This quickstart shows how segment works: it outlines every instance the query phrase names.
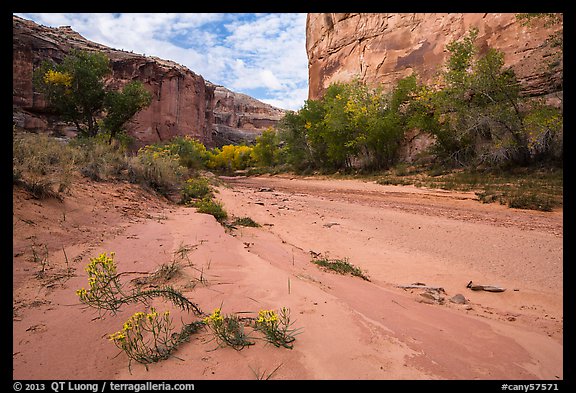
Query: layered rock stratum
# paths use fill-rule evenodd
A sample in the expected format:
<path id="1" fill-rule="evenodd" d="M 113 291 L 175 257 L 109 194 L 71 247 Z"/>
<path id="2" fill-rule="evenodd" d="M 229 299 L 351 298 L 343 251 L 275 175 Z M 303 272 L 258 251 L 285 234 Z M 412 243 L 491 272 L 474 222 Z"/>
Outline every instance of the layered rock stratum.
<path id="1" fill-rule="evenodd" d="M 215 146 L 230 142 L 239 142 L 251 140 L 263 130 L 275 124 L 283 115 L 285 111 L 242 94 L 233 92 L 222 86 L 214 85 L 186 67 L 172 61 L 111 48 L 88 40 L 67 26 L 56 28 L 46 27 L 13 15 L 13 111 L 14 123 L 23 128 L 31 130 L 56 130 L 62 133 L 73 129 L 60 123 L 52 116 L 42 95 L 35 90 L 32 83 L 33 70 L 47 59 L 59 62 L 73 49 L 102 52 L 109 56 L 112 73 L 106 83 L 112 88 L 120 88 L 132 80 L 141 80 L 154 99 L 149 107 L 139 112 L 127 126 L 127 131 L 135 140 L 137 146 L 168 140 L 176 136 L 188 135 L 198 139 L 206 145 Z"/>
<path id="2" fill-rule="evenodd" d="M 382 84 L 391 89 L 396 81 L 415 72 L 423 83 L 432 83 L 449 55 L 446 45 L 452 41 L 460 39 L 472 28 L 478 28 L 477 44 L 481 54 L 491 47 L 504 52 L 506 66 L 512 67 L 518 77 L 524 96 L 543 96 L 563 92 L 563 63 L 553 55 L 557 49 L 551 46 L 550 36 L 563 30 L 562 22 L 547 25 L 545 20 L 535 20 L 526 25 L 517 19 L 515 13 L 310 13 L 307 18 L 306 36 L 309 65 L 309 99 L 316 99 L 322 96 L 325 89 L 333 82 L 346 82 L 356 77 L 368 84 Z"/>
<path id="3" fill-rule="evenodd" d="M 242 142 L 251 142 L 260 134 L 262 130 L 274 126 L 284 115 L 286 111 L 261 102 L 245 94 L 233 92 L 220 85 L 214 85 L 208 82 L 207 84 L 213 87 L 214 91 L 213 110 L 214 118 L 213 137 L 214 143 L 218 145 L 235 144 Z"/>

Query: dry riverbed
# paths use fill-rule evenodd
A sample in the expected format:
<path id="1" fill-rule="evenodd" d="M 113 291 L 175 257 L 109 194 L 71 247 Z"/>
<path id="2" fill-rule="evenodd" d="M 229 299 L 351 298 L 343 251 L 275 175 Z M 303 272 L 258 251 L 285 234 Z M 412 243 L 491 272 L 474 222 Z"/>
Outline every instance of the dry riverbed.
<path id="1" fill-rule="evenodd" d="M 543 212 L 513 209 L 497 204 L 480 204 L 473 193 L 422 189 L 409 186 L 385 186 L 359 180 L 340 180 L 282 175 L 232 178 L 222 177 L 217 196 L 231 217 L 251 217 L 260 228 L 241 227 L 226 229 L 211 216 L 195 212 L 194 208 L 170 204 L 127 183 L 77 183 L 63 202 L 34 200 L 16 187 L 13 194 L 13 378 L 17 379 L 255 379 L 269 376 L 275 379 L 563 379 L 563 211 Z M 180 347 L 171 358 L 147 367 L 131 362 L 107 339 L 141 306 L 131 305 L 116 315 L 103 315 L 80 304 L 74 291 L 87 285 L 86 264 L 101 253 L 114 251 L 119 270 L 128 278 L 146 275 L 173 261 L 182 249 L 188 250 L 181 271 L 168 283 L 181 290 L 207 314 L 219 306 L 224 314 L 255 316 L 260 309 L 290 308 L 294 327 L 301 329 L 292 349 L 277 348 L 260 340 L 240 351 L 219 346 L 205 328 Z M 361 269 L 370 280 L 324 270 L 311 261 L 321 258 L 342 259 Z M 502 292 L 474 291 L 466 286 L 471 280 L 474 285 L 490 285 L 506 289 Z"/>

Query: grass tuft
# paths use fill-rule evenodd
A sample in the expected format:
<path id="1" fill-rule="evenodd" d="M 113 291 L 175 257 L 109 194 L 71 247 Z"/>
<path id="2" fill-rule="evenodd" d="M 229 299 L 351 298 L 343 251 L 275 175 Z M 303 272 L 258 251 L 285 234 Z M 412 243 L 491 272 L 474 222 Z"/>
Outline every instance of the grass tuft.
<path id="1" fill-rule="evenodd" d="M 330 270 L 343 275 L 348 274 L 359 277 L 367 281 L 370 281 L 368 277 L 363 273 L 361 269 L 357 267 L 350 264 L 347 258 L 343 259 L 334 259 L 323 258 L 319 259 L 313 259 L 312 262 L 319 266 L 323 267 L 328 270 Z"/>

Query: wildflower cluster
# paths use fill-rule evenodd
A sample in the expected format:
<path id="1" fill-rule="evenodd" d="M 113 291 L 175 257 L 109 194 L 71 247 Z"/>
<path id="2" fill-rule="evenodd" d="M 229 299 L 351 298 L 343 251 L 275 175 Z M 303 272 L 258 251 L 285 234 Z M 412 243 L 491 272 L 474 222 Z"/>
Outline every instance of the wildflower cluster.
<path id="1" fill-rule="evenodd" d="M 245 333 L 243 326 L 239 319 L 236 315 L 232 315 L 222 316 L 221 312 L 221 308 L 216 308 L 211 315 L 203 319 L 203 323 L 209 328 L 211 329 L 220 345 L 228 345 L 237 350 L 240 350 L 247 346 L 254 344 Z"/>
<path id="2" fill-rule="evenodd" d="M 260 310 L 257 318 L 255 321 L 255 329 L 264 334 L 267 341 L 278 347 L 282 346 L 287 348 L 292 349 L 293 345 L 292 343 L 295 339 L 296 329 L 291 329 L 292 323 L 290 320 L 290 310 L 284 307 L 277 312 L 273 310 Z"/>
<path id="3" fill-rule="evenodd" d="M 82 288 L 76 291 L 81 301 L 89 306 L 115 313 L 126 303 L 141 303 L 150 308 L 150 312 L 136 312 L 123 324 L 122 329 L 109 335 L 108 339 L 127 355 L 130 361 L 134 360 L 145 365 L 166 359 L 172 355 L 179 345 L 188 340 L 191 335 L 205 326 L 212 331 L 219 345 L 226 345 L 238 350 L 254 344 L 244 331 L 245 323 L 248 327 L 254 320 L 254 328 L 264 333 L 267 340 L 277 346 L 292 348 L 294 330 L 289 329 L 291 324 L 288 309 L 282 308 L 278 314 L 271 310 L 261 310 L 257 319 L 248 317 L 243 320 L 236 315 L 222 315 L 221 308 L 217 308 L 208 316 L 180 292 L 168 286 L 146 289 L 136 288 L 129 292 L 124 291 L 119 278 L 122 274 L 117 272 L 117 267 L 114 260 L 115 252 L 109 254 L 103 253 L 91 259 L 85 270 L 88 274 L 89 289 Z M 148 302 L 155 298 L 160 298 L 185 312 L 192 312 L 196 317 L 205 316 L 190 323 L 182 322 L 180 331 L 175 330 L 169 309 L 161 314 Z"/>
<path id="4" fill-rule="evenodd" d="M 174 160 L 178 161 L 180 159 L 179 154 L 175 152 L 171 149 L 170 145 L 147 145 L 139 149 L 138 155 L 149 155 L 153 159 L 165 159 Z"/>
<path id="5" fill-rule="evenodd" d="M 117 347 L 125 352 L 129 358 L 143 364 L 147 364 L 167 359 L 180 343 L 188 339 L 190 333 L 197 329 L 196 324 L 185 325 L 180 333 L 173 333 L 173 325 L 169 310 L 159 314 L 153 306 L 149 313 L 137 312 L 130 317 L 124 324 L 122 330 L 109 335 L 109 340 L 114 342 Z"/>
<path id="6" fill-rule="evenodd" d="M 115 253 L 111 252 L 109 257 L 105 252 L 101 254 L 96 258 L 91 258 L 89 263 L 86 268 L 88 275 L 89 290 L 82 288 L 76 291 L 76 293 L 82 302 L 93 307 L 114 312 L 117 311 L 120 306 L 119 298 L 122 296 L 121 285 L 118 277 L 116 265 L 114 259 Z"/>

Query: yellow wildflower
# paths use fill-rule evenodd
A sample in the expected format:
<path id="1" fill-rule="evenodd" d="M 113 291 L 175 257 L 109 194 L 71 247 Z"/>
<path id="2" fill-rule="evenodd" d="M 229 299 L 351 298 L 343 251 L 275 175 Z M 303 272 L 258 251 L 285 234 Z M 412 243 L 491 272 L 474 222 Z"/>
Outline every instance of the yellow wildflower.
<path id="1" fill-rule="evenodd" d="M 223 318 L 221 314 L 221 310 L 220 308 L 216 308 L 211 315 L 203 319 L 203 322 L 207 324 L 211 322 L 219 322 L 223 321 Z"/>
<path id="2" fill-rule="evenodd" d="M 114 333 L 109 336 L 109 340 L 112 341 L 121 341 L 126 339 L 126 335 L 125 334 L 123 331 L 119 331 Z"/>
<path id="3" fill-rule="evenodd" d="M 157 316 L 158 315 L 155 309 L 152 306 L 151 311 L 151 313 L 148 313 L 146 316 L 151 323 Z"/>
<path id="4" fill-rule="evenodd" d="M 278 318 L 276 312 L 272 310 L 260 310 L 259 313 L 258 318 L 256 322 L 259 323 L 272 323 L 278 320 Z"/>

